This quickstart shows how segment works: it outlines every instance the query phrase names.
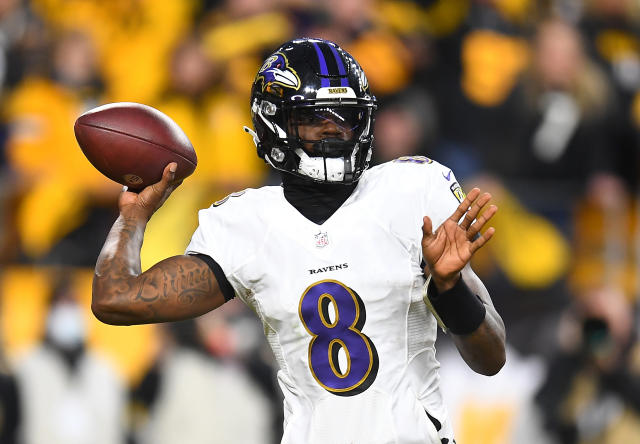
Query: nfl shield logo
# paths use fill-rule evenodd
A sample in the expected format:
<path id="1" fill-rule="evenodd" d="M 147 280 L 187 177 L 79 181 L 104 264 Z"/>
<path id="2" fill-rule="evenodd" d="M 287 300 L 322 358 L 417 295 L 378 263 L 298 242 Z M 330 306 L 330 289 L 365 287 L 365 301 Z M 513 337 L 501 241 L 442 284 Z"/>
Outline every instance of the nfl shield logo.
<path id="1" fill-rule="evenodd" d="M 320 232 L 314 235 L 315 239 L 315 246 L 318 248 L 322 248 L 328 245 L 329 243 L 328 234 L 329 233 L 320 231 Z"/>

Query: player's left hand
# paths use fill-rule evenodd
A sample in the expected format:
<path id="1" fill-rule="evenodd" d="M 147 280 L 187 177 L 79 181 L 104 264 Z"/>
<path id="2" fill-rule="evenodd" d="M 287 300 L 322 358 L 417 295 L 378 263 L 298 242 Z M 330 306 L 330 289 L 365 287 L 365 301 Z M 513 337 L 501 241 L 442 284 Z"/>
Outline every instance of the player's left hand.
<path id="1" fill-rule="evenodd" d="M 443 292 L 453 287 L 460 277 L 460 273 L 475 252 L 491 239 L 495 231 L 494 227 L 489 227 L 484 233 L 476 237 L 498 209 L 495 205 L 488 205 L 492 196 L 488 193 L 481 193 L 480 188 L 473 188 L 451 216 L 442 223 L 434 233 L 432 229 L 432 221 L 427 215 L 423 219 L 422 255 L 426 263 L 425 274 L 430 273 L 439 292 Z"/>

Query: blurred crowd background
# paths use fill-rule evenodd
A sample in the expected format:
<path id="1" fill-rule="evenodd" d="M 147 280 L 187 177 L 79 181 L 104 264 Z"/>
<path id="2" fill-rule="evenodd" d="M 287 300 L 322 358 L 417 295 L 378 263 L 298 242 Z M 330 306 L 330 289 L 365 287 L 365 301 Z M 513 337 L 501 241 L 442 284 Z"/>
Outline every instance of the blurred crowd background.
<path id="1" fill-rule="evenodd" d="M 143 268 L 184 250 L 197 223 L 197 211 L 233 191 L 279 182 L 258 157 L 242 126 L 249 123 L 249 85 L 264 57 L 284 41 L 301 36 L 330 38 L 359 59 L 381 104 L 376 119 L 374 164 L 409 155 L 425 155 L 449 166 L 466 187 L 480 186 L 492 193 L 499 210 L 494 223 L 498 235 L 474 258 L 474 267 L 489 288 L 506 325 L 509 349 L 506 367 L 493 379 L 475 375 L 467 368 L 445 335 L 437 342 L 443 388 L 460 444 L 640 443 L 640 355 L 637 308 L 640 285 L 640 160 L 640 2 L 636 0 L 131 0 L 0 0 L 0 443 L 187 443 L 277 443 L 281 432 L 282 405 L 272 357 L 257 320 L 236 300 L 197 320 L 159 326 L 111 327 L 98 323 L 90 313 L 90 287 L 95 260 L 117 212 L 118 185 L 99 175 L 83 156 L 73 137 L 73 123 L 79 114 L 99 104 L 120 101 L 140 102 L 156 107 L 177 121 L 192 141 L 199 159 L 198 167 L 149 224 L 143 249 Z"/>

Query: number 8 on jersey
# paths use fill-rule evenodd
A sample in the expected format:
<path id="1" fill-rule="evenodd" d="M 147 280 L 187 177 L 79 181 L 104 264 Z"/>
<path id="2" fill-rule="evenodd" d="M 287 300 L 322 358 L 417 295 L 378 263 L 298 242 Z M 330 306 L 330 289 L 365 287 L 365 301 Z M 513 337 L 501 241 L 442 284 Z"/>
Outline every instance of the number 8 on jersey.
<path id="1" fill-rule="evenodd" d="M 300 299 L 299 312 L 301 321 L 312 338 L 309 344 L 308 359 L 309 368 L 316 381 L 326 390 L 336 395 L 351 396 L 363 392 L 372 384 L 376 377 L 378 369 L 378 355 L 373 342 L 361 331 L 366 320 L 366 313 L 364 305 L 357 293 L 345 285 L 335 280 L 324 280 L 315 283 L 308 287 Z M 340 368 L 338 356 L 341 348 L 346 356 L 346 368 Z M 332 322 L 329 313 L 329 307 L 332 303 L 335 315 Z"/>

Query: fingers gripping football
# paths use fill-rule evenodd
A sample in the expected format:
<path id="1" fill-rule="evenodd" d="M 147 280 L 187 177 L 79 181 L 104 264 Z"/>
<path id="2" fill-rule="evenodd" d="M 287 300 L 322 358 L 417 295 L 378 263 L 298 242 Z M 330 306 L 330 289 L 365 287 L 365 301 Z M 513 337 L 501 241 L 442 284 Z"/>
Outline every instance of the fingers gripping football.
<path id="1" fill-rule="evenodd" d="M 451 216 L 433 233 L 432 222 L 427 215 L 423 220 L 423 235 L 422 244 L 423 256 L 426 263 L 425 272 L 431 274 L 436 283 L 440 283 L 446 286 L 457 281 L 459 273 L 469 261 L 474 253 L 491 239 L 495 231 L 494 227 L 489 227 L 484 233 L 479 235 L 487 223 L 497 211 L 497 206 L 489 204 L 492 196 L 488 193 L 481 193 L 480 189 L 474 187 L 460 204 Z"/>
<path id="2" fill-rule="evenodd" d="M 124 215 L 148 220 L 158 208 L 160 208 L 174 190 L 180 185 L 182 181 L 175 182 L 175 175 L 177 164 L 174 161 L 165 167 L 161 180 L 145 188 L 138 193 L 128 191 L 125 185 L 119 199 L 119 205 L 120 213 Z"/>

